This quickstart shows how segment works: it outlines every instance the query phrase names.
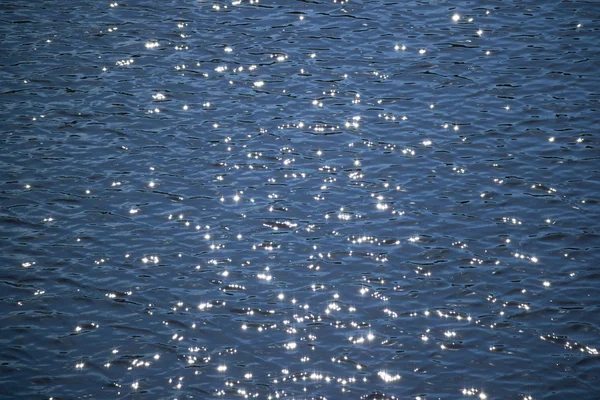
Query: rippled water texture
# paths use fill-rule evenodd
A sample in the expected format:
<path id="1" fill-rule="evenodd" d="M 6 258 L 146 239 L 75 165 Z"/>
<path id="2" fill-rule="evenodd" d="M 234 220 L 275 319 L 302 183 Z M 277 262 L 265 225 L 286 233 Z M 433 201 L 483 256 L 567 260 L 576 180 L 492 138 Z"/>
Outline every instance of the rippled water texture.
<path id="1" fill-rule="evenodd" d="M 0 269 L 0 397 L 8 399 L 218 399 L 600 399 L 600 136 L 600 7 L 596 1 L 274 1 L 128 1 L 0 1 L 0 67 L 2 265 Z"/>

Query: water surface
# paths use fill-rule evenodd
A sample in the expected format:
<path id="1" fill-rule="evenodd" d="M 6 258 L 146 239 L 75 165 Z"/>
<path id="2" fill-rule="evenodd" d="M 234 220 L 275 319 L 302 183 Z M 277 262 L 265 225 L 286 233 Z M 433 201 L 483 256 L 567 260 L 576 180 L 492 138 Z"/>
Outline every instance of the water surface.
<path id="1" fill-rule="evenodd" d="M 0 394 L 1 398 L 217 399 L 221 398 L 300 399 L 599 399 L 600 262 L 599 40 L 600 7 L 594 2 L 526 2 L 493 0 L 481 5 L 463 1 L 132 1 L 125 2 L 3 1 L 0 30 L 1 204 L 2 228 Z"/>

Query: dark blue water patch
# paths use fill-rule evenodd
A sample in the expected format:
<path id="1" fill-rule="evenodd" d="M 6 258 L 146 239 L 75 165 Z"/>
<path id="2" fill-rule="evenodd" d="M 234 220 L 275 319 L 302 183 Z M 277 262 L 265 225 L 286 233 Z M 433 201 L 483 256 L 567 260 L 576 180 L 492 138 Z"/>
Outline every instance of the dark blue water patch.
<path id="1" fill-rule="evenodd" d="M 596 379 L 598 326 L 598 145 L 597 10 L 592 2 L 528 4 L 494 1 L 486 5 L 336 1 L 252 2 L 6 3 L 2 17 L 0 71 L 2 174 L 0 183 L 3 265 L 0 271 L 2 398 L 349 398 L 596 399 L 600 390 Z"/>

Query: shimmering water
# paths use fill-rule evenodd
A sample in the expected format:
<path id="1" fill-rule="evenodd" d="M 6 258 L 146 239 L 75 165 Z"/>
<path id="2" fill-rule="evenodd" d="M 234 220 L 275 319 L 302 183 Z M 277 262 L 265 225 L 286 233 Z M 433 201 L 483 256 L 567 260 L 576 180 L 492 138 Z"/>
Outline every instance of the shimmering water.
<path id="1" fill-rule="evenodd" d="M 271 399 L 600 399 L 600 146 L 600 7 L 596 1 L 302 1 L 129 1 L 0 1 L 0 67 L 2 267 L 0 271 L 0 397 L 8 399 L 169 399 L 248 398 Z"/>

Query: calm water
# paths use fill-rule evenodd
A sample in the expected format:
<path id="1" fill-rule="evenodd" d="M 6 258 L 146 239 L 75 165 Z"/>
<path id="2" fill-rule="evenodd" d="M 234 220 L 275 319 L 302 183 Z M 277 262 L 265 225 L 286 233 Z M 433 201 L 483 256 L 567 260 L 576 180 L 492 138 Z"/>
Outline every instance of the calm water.
<path id="1" fill-rule="evenodd" d="M 594 1 L 307 1 L 0 1 L 0 71 L 2 264 L 0 270 L 0 398 L 27 399 L 581 399 L 600 399 L 600 30 L 600 5 Z"/>

